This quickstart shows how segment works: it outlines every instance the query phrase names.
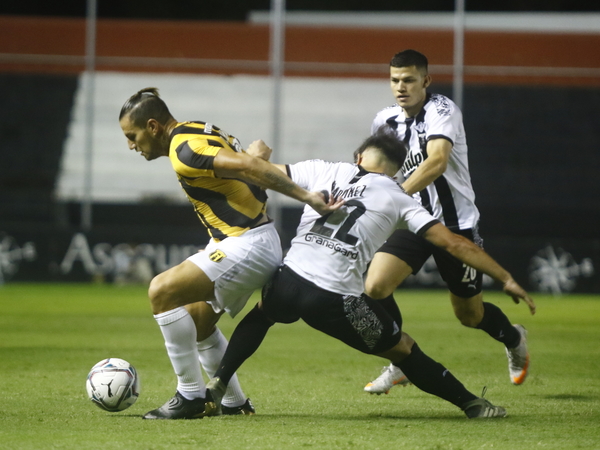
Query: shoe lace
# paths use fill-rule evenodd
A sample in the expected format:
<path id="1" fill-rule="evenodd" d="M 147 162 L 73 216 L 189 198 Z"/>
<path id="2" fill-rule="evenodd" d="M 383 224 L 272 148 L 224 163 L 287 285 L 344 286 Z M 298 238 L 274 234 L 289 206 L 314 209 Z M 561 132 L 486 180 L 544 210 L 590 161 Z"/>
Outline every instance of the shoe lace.
<path id="1" fill-rule="evenodd" d="M 493 405 L 486 399 L 484 397 L 487 392 L 487 385 L 482 388 L 481 398 L 486 402 L 482 405 L 482 413 L 486 415 L 490 413 L 494 414 L 495 415 L 502 409 L 498 407 L 494 405 Z"/>

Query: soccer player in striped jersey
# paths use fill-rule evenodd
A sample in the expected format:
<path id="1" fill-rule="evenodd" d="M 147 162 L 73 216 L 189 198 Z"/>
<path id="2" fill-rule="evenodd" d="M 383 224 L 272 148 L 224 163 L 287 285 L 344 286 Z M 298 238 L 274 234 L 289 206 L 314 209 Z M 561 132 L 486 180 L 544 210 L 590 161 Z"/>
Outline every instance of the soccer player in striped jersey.
<path id="1" fill-rule="evenodd" d="M 462 235 L 482 247 L 482 240 L 478 233 L 479 212 L 475 204 L 475 196 L 471 183 L 468 163 L 467 142 L 460 109 L 446 96 L 427 92 L 431 80 L 426 56 L 414 50 L 406 50 L 395 55 L 390 62 L 390 84 L 397 105 L 383 109 L 377 114 L 372 124 L 372 133 L 383 127 L 394 132 L 407 145 L 409 152 L 400 172 L 404 180 L 401 186 L 435 217 L 452 231 Z M 434 247 L 424 239 L 406 230 L 397 230 L 374 256 L 367 275 L 365 292 L 370 296 L 383 302 L 395 316 L 399 314 L 393 295 L 394 290 L 412 273 L 416 274 L 432 254 L 440 273 L 448 287 L 455 315 L 464 326 L 481 329 L 506 346 L 511 382 L 517 385 L 523 383 L 528 373 L 529 363 L 525 328 L 521 325 L 513 325 L 499 307 L 483 301 L 482 290 L 482 274 L 442 250 Z M 377 394 L 386 393 L 395 385 L 408 385 L 409 381 L 399 368 L 390 364 L 378 378 L 365 386 L 364 391 Z"/>
<path id="2" fill-rule="evenodd" d="M 277 166 L 301 186 L 311 190 L 327 190 L 331 196 L 345 198 L 345 205 L 335 212 L 322 216 L 305 207 L 294 239 L 281 267 L 263 289 L 261 302 L 241 320 L 234 332 L 222 362 L 214 377 L 207 385 L 214 403 L 210 413 L 218 414 L 219 400 L 236 369 L 257 350 L 273 323 L 292 323 L 301 319 L 314 328 L 364 353 L 384 357 L 407 373 L 417 387 L 450 402 L 459 408 L 470 418 L 505 417 L 505 410 L 470 392 L 441 364 L 436 362 L 423 353 L 413 339 L 402 330 L 402 317 L 392 317 L 381 303 L 364 295 L 363 275 L 373 255 L 395 229 L 407 229 L 502 282 L 505 292 L 517 302 L 521 300 L 533 305 L 533 301 L 514 279 L 485 252 L 469 240 L 451 232 L 405 192 L 392 178 L 404 161 L 407 149 L 394 135 L 378 133 L 366 139 L 358 151 L 356 164 L 311 160 L 285 166 Z M 265 147 L 263 141 L 257 141 L 248 148 L 254 152 L 254 145 Z M 266 156 L 269 152 L 257 152 Z"/>
<path id="3" fill-rule="evenodd" d="M 225 311 L 233 317 L 241 310 L 252 293 L 263 286 L 281 262 L 282 252 L 278 234 L 266 211 L 267 196 L 264 189 L 272 189 L 308 204 L 321 213 L 327 213 L 339 207 L 334 201 L 325 202 L 323 194 L 302 189 L 269 163 L 244 152 L 238 140 L 213 124 L 202 122 L 176 122 L 155 88 L 145 88 L 131 96 L 121 109 L 119 121 L 129 147 L 149 160 L 168 156 L 183 189 L 211 238 L 205 249 L 178 265 L 156 276 L 150 283 L 149 296 L 153 313 L 164 337 L 167 351 L 178 380 L 176 395 L 161 407 L 147 413 L 144 419 L 190 419 L 203 417 L 206 413 L 206 390 L 200 365 L 210 377 L 215 371 L 227 345 L 227 341 L 215 324 Z M 235 379 L 223 401 L 223 411 L 227 414 L 252 414 L 255 410 Z"/>

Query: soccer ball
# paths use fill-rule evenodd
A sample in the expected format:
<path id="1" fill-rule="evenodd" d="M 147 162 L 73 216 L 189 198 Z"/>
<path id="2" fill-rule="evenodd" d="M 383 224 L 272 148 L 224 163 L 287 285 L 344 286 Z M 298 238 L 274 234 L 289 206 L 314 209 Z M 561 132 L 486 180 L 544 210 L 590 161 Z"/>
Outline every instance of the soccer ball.
<path id="1" fill-rule="evenodd" d="M 140 390 L 140 382 L 136 369 L 125 360 L 117 358 L 109 358 L 101 361 L 93 366 L 87 377 L 86 388 L 89 399 L 96 405 L 104 410 L 111 412 L 116 412 L 124 410 L 134 404 L 139 396 Z"/>

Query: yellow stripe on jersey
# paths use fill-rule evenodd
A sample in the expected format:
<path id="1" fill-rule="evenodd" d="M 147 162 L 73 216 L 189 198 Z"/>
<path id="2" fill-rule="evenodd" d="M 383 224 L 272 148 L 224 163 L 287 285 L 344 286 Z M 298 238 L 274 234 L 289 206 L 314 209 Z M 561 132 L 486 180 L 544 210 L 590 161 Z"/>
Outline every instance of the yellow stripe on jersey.
<path id="1" fill-rule="evenodd" d="M 197 213 L 209 230 L 216 229 L 227 236 L 236 236 L 241 234 L 255 223 L 248 218 L 260 218 L 265 211 L 265 203 L 256 201 L 255 195 L 250 192 L 246 183 L 231 179 L 224 180 L 214 179 L 219 184 L 205 184 L 201 187 L 191 185 L 180 179 L 181 184 L 189 199 L 193 203 Z M 211 232 L 216 239 L 223 239 L 223 237 L 218 237 Z M 232 203 L 235 199 L 238 203 Z"/>
<path id="2" fill-rule="evenodd" d="M 197 200 L 210 204 L 210 198 L 216 198 L 220 195 L 227 198 L 229 206 L 239 213 L 249 217 L 256 217 L 264 210 L 264 204 L 260 202 L 250 201 L 254 195 L 249 189 L 246 182 L 235 179 L 224 179 L 214 178 L 205 180 L 202 187 L 209 190 L 214 193 L 203 199 L 199 197 Z M 194 185 L 189 183 L 187 179 L 181 184 L 185 191 L 187 188 L 193 196 L 194 194 Z M 254 186 L 251 186 L 256 189 L 260 189 Z"/>
<path id="3" fill-rule="evenodd" d="M 172 165 L 178 175 L 188 178 L 209 177 L 214 178 L 213 164 L 214 156 L 225 146 L 210 146 L 206 139 L 193 139 L 188 141 L 182 140 L 180 135 L 173 139 L 171 144 L 171 148 L 174 146 L 173 141 L 175 141 L 176 149 L 176 158 L 171 158 Z M 201 149 L 201 151 L 196 151 L 193 149 Z"/>
<path id="4" fill-rule="evenodd" d="M 229 236 L 241 235 L 259 221 L 266 210 L 267 195 L 264 190 L 238 179 L 223 179 L 215 177 L 213 165 L 215 155 L 223 148 L 228 148 L 234 151 L 243 151 L 236 138 L 225 133 L 217 127 L 204 122 L 183 122 L 173 129 L 169 158 L 182 186 L 200 219 L 214 239 L 221 240 Z"/>

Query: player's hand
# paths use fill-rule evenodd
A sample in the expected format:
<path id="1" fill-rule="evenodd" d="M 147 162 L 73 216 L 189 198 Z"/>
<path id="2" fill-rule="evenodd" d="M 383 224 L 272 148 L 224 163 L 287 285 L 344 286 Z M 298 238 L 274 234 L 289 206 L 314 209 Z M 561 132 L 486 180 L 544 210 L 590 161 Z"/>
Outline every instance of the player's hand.
<path id="1" fill-rule="evenodd" d="M 328 191 L 312 191 L 314 192 L 309 192 L 307 201 L 305 202 L 308 204 L 320 214 L 323 215 L 330 213 L 337 210 L 343 206 L 345 202 L 343 199 L 334 197 L 329 195 Z"/>
<path id="2" fill-rule="evenodd" d="M 528 306 L 531 314 L 534 315 L 536 311 L 536 306 L 533 300 L 522 287 L 511 278 L 504 283 L 503 289 L 506 294 L 512 297 L 513 300 L 517 305 L 522 299 Z"/>
<path id="3" fill-rule="evenodd" d="M 266 145 L 264 141 L 260 140 L 255 140 L 257 141 L 252 142 L 245 152 L 251 156 L 259 158 L 264 160 L 268 162 L 271 156 L 272 149 Z"/>

